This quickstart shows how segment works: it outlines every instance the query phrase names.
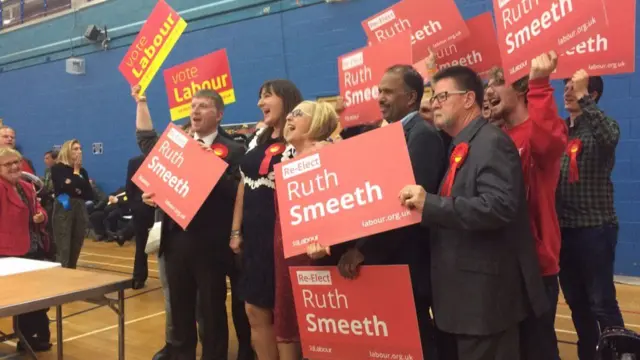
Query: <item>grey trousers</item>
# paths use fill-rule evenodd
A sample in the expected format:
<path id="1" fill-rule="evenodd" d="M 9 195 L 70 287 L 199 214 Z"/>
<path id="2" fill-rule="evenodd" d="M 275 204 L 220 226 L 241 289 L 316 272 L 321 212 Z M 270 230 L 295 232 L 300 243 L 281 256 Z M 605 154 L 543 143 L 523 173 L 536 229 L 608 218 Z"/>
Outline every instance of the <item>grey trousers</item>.
<path id="1" fill-rule="evenodd" d="M 165 336 L 167 344 L 173 344 L 173 330 L 170 301 L 170 295 L 169 286 L 167 278 L 166 273 L 165 261 L 163 256 L 158 256 L 158 270 L 165 301 L 165 320 L 166 324 L 165 329 Z M 201 341 L 202 341 L 204 332 L 201 319 L 200 310 L 199 312 L 200 305 L 199 299 L 196 306 L 197 310 L 196 318 L 198 323 L 198 333 Z"/>
<path id="2" fill-rule="evenodd" d="M 56 200 L 54 204 L 53 219 L 53 228 L 57 249 L 57 261 L 61 263 L 62 267 L 75 269 L 81 252 L 88 223 L 88 217 L 84 201 L 77 198 L 73 198 L 69 199 L 70 207 L 68 211 Z"/>

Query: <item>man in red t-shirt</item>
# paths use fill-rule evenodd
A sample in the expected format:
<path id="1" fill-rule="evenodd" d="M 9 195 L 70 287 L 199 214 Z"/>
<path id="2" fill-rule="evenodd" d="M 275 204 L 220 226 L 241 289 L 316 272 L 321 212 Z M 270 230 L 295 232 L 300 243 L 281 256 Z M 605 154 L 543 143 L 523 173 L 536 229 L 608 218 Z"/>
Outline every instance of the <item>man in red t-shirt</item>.
<path id="1" fill-rule="evenodd" d="M 561 159 L 567 145 L 567 126 L 559 115 L 549 80 L 549 76 L 557 66 L 557 55 L 553 52 L 539 56 L 532 61 L 530 75 L 509 85 L 505 83 L 502 69 L 493 69 L 490 75 L 486 96 L 491 106 L 491 122 L 502 127 L 512 138 L 520 153 L 526 189 L 531 228 L 535 239 L 541 271 L 551 306 L 550 311 L 538 318 L 530 317 L 521 326 L 521 347 L 523 351 L 523 359 L 560 360 L 554 326 L 556 309 L 559 293 L 558 276 L 561 239 L 555 204 L 555 195 L 559 177 Z"/>
<path id="2" fill-rule="evenodd" d="M 7 126 L 0 126 L 0 147 L 7 146 L 15 150 L 16 142 L 16 136 L 15 131 L 11 128 Z M 30 173 L 35 175 L 35 171 L 32 162 L 23 155 L 23 158 L 21 166 L 23 171 Z"/>

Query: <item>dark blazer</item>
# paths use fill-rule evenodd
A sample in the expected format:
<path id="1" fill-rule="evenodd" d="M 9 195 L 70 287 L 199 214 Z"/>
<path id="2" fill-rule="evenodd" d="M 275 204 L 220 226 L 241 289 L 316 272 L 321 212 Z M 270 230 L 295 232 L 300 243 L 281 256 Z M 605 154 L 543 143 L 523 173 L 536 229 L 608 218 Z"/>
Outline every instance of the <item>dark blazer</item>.
<path id="1" fill-rule="evenodd" d="M 133 177 L 146 158 L 143 154 L 129 159 L 127 169 L 127 174 L 125 188 L 128 200 L 131 204 L 132 209 L 136 209 L 140 208 L 141 204 L 144 205 L 142 201 L 142 192 L 138 186 L 132 181 Z"/>
<path id="2" fill-rule="evenodd" d="M 430 298 L 430 265 L 429 230 L 417 224 L 410 226 L 393 230 L 366 238 L 359 241 L 357 246 L 365 256 L 365 264 L 409 264 L 414 292 L 417 296 Z M 416 114 L 403 126 L 410 158 L 416 182 L 429 192 L 436 193 L 447 166 L 447 151 L 439 132 L 434 126 L 428 123 Z"/>
<path id="3" fill-rule="evenodd" d="M 536 314 L 541 314 L 548 306 L 543 286 L 533 238 L 531 233 L 519 153 L 510 137 L 499 128 L 491 125 L 480 117 L 474 120 L 453 139 L 453 146 L 466 142 L 469 146 L 468 155 L 456 173 L 450 197 L 442 197 L 431 192 L 427 194 L 423 214 L 422 225 L 432 227 L 431 248 L 431 270 L 433 290 L 433 306 L 436 323 L 441 330 L 450 333 L 480 336 L 493 334 L 503 331 L 524 319 L 532 308 Z"/>
<path id="4" fill-rule="evenodd" d="M 205 242 L 208 248 L 213 249 L 213 255 L 228 258 L 224 254 L 231 256 L 229 244 L 236 195 L 240 178 L 239 166 L 244 154 L 244 146 L 224 136 L 218 134 L 212 144 L 221 144 L 227 147 L 229 151 L 224 159 L 229 165 L 224 173 L 188 226 L 186 232 L 193 241 Z M 159 137 L 155 130 L 136 132 L 137 141 L 141 151 L 146 155 L 152 150 Z M 162 213 L 162 240 L 160 250 L 160 255 L 163 250 L 163 244 L 167 233 L 183 230 L 169 217 Z"/>

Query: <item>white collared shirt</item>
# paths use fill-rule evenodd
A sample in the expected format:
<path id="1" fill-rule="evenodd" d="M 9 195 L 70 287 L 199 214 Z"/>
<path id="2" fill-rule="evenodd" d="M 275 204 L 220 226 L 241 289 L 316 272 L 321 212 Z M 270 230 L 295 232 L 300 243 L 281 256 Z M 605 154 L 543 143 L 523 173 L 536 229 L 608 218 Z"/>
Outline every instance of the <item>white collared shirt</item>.
<path id="1" fill-rule="evenodd" d="M 198 134 L 196 133 L 194 133 L 194 138 L 196 141 L 200 139 L 203 141 L 206 146 L 211 146 L 215 140 L 218 134 L 218 133 L 216 130 L 215 132 L 204 137 L 200 138 Z"/>

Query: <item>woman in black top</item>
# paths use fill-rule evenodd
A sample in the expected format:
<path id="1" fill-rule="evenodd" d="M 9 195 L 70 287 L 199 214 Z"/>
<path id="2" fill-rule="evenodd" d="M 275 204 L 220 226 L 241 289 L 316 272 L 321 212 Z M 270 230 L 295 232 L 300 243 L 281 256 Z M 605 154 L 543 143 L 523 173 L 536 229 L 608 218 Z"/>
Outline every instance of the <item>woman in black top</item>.
<path id="1" fill-rule="evenodd" d="M 88 219 L 85 202 L 93 199 L 93 192 L 87 171 L 82 166 L 82 152 L 81 145 L 78 140 L 73 139 L 64 143 L 59 153 L 55 164 L 51 169 L 51 179 L 53 183 L 55 197 L 53 219 L 54 238 L 56 239 L 57 251 L 57 260 L 64 268 L 76 268 L 77 263 L 84 240 Z"/>
<path id="2" fill-rule="evenodd" d="M 243 180 L 239 185 L 230 242 L 231 248 L 238 253 L 242 250 L 242 262 L 243 270 L 240 283 L 240 297 L 246 304 L 246 309 L 251 327 L 251 336 L 254 348 L 260 360 L 278 360 L 278 351 L 273 326 L 273 310 L 275 301 L 274 256 L 275 209 L 275 182 L 274 165 L 280 163 L 282 159 L 292 157 L 292 147 L 286 148 L 283 136 L 283 131 L 287 116 L 302 100 L 302 95 L 295 85 L 287 80 L 272 80 L 265 83 L 260 89 L 258 105 L 263 113 L 265 127 L 259 131 L 249 144 L 249 149 L 241 164 Z"/>

